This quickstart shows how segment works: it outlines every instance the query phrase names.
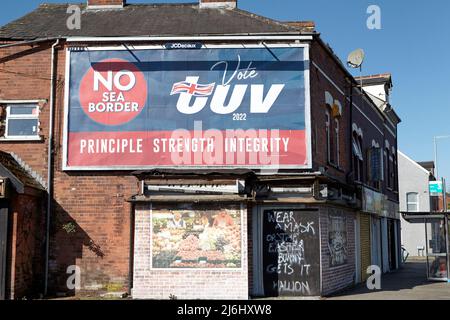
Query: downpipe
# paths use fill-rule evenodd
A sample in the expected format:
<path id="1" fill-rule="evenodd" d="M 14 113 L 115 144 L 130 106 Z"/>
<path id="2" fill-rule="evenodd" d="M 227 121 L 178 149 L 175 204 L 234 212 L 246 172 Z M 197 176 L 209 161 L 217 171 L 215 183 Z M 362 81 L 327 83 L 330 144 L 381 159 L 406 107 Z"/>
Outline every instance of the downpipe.
<path id="1" fill-rule="evenodd" d="M 56 57 L 56 46 L 58 46 L 60 42 L 59 38 L 52 46 L 51 51 L 51 74 L 50 97 L 50 109 L 49 122 L 48 145 L 48 152 L 47 183 L 47 206 L 46 227 L 45 260 L 44 292 L 44 296 L 47 296 L 48 292 L 49 266 L 50 228 L 52 206 L 53 196 L 52 198 L 53 190 L 52 180 L 53 150 L 54 113 L 55 105 L 55 86 L 56 82 L 55 75 L 55 71 L 56 67 L 55 63 Z"/>

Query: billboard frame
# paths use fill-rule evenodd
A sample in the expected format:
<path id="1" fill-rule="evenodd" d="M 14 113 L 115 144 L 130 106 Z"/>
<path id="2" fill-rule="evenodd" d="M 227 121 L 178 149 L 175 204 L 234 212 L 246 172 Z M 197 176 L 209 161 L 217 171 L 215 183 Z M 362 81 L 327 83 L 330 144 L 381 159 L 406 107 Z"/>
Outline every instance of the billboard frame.
<path id="1" fill-rule="evenodd" d="M 246 165 L 214 166 L 207 165 L 203 166 L 198 165 L 194 166 L 186 165 L 185 167 L 175 166 L 163 166 L 165 165 L 153 166 L 132 165 L 124 166 L 68 166 L 68 159 L 69 109 L 71 62 L 71 51 L 71 47 L 67 47 L 65 51 L 65 80 L 64 103 L 62 171 L 125 171 L 148 170 L 163 169 L 190 170 L 233 170 L 238 169 L 261 170 L 312 170 L 311 106 L 310 75 L 310 44 L 306 43 L 273 43 L 267 44 L 263 42 L 259 44 L 225 44 L 217 45 L 204 43 L 201 49 L 218 49 L 222 48 L 235 49 L 262 48 L 303 48 L 305 68 L 304 72 L 305 86 L 305 131 L 306 151 L 307 165 Z M 170 50 L 165 48 L 164 44 L 158 45 L 134 45 L 96 46 L 83 47 L 79 50 L 86 51 L 118 51 L 141 50 Z"/>

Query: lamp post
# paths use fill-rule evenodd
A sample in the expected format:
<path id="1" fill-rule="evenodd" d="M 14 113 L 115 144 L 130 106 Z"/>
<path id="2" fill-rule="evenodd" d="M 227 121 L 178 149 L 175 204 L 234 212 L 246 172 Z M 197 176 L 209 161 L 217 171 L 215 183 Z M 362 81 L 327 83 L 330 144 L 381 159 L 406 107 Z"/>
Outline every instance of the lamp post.
<path id="1" fill-rule="evenodd" d="M 450 138 L 450 135 L 446 135 L 442 136 L 434 136 L 434 153 L 435 171 L 436 178 L 437 180 L 439 179 L 438 170 L 438 155 L 437 140 L 439 139 L 443 139 Z"/>

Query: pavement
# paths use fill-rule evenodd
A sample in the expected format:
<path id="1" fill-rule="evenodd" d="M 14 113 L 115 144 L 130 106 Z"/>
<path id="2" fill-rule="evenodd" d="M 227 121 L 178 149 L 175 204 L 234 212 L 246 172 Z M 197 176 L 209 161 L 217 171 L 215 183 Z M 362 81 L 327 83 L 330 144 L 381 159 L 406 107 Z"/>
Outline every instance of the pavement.
<path id="1" fill-rule="evenodd" d="M 426 262 L 422 260 L 411 260 L 405 263 L 401 269 L 388 274 L 383 275 L 381 279 L 381 290 L 372 291 L 368 289 L 365 284 L 356 287 L 340 293 L 331 297 L 325 298 L 328 300 L 450 300 L 450 283 L 444 282 L 432 282 L 427 280 L 426 273 Z"/>

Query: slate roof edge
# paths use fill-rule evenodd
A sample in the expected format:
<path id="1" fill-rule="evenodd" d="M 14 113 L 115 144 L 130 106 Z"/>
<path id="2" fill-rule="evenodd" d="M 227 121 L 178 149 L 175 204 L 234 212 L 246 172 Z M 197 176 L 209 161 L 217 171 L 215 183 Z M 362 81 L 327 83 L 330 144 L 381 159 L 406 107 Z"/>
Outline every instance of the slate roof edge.
<path id="1" fill-rule="evenodd" d="M 269 34 L 276 34 L 278 35 L 287 33 L 302 34 L 302 35 L 309 34 L 316 34 L 316 32 L 298 30 L 298 28 L 291 26 L 286 23 L 260 15 L 238 8 L 231 9 L 227 9 L 227 11 L 249 18 L 257 20 L 269 26 L 275 26 L 286 30 L 274 31 Z M 27 16 L 32 14 L 39 10 L 49 8 L 61 6 L 78 5 L 82 6 L 82 10 L 87 10 L 86 4 L 82 3 L 42 3 L 37 8 L 18 18 L 4 25 L 0 26 L 0 30 L 21 20 L 26 20 Z M 198 3 L 151 3 L 149 4 L 127 4 L 127 7 L 133 6 L 136 7 L 198 7 Z M 29 37 L 25 36 L 1 37 L 0 35 L 0 41 L 15 41 L 37 39 L 37 38 Z M 72 37 L 68 35 L 59 35 L 52 38 L 57 38 L 66 39 Z M 206 33 L 204 34 L 196 34 L 199 35 L 218 35 L 218 33 Z M 201 10 L 220 10 L 218 9 L 202 8 Z M 255 35 L 259 34 L 263 35 L 269 33 L 255 33 Z M 238 35 L 236 33 L 228 35 Z M 123 9 L 114 9 L 118 11 Z M 186 35 L 195 35 L 190 33 Z M 142 36 L 148 36 L 147 34 Z"/>

